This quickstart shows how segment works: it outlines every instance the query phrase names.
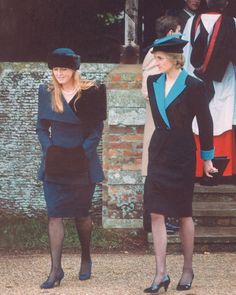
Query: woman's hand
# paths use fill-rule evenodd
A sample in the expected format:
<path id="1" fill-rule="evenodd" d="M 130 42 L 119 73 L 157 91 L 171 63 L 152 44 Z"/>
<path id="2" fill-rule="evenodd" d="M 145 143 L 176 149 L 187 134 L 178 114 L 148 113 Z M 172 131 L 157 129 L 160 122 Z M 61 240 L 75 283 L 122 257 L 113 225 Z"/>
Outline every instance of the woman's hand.
<path id="1" fill-rule="evenodd" d="M 213 168 L 213 164 L 211 160 L 205 160 L 204 163 L 204 171 L 206 175 L 207 176 L 212 178 L 214 176 L 211 174 L 216 173 L 218 172 L 218 169 L 214 167 Z"/>

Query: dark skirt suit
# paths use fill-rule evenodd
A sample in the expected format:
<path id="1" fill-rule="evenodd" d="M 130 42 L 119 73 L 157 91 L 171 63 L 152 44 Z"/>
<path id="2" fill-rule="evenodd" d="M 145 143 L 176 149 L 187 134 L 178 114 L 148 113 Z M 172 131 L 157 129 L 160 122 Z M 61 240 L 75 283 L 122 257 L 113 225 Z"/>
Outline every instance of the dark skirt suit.
<path id="1" fill-rule="evenodd" d="M 51 93 L 47 90 L 47 86 L 41 85 L 39 88 L 39 97 L 38 116 L 36 132 L 38 136 L 42 149 L 43 154 L 39 171 L 39 179 L 43 181 L 44 193 L 49 217 L 88 217 L 91 200 L 95 188 L 95 184 L 102 181 L 104 177 L 101 165 L 96 150 L 102 135 L 103 125 L 103 117 L 97 112 L 101 110 L 101 105 L 94 109 L 99 100 L 105 101 L 105 88 L 93 86 L 87 90 L 83 90 L 79 101 L 74 108 L 73 100 L 68 104 L 62 95 L 64 109 L 64 113 L 58 113 L 53 111 L 51 105 Z M 54 175 L 49 175 L 45 169 L 45 160 L 51 147 L 56 147 L 65 148 L 70 154 L 70 148 L 80 148 L 85 155 L 88 166 L 87 170 L 78 174 L 71 174 L 61 173 Z M 64 160 L 62 156 L 59 162 Z M 105 112 L 105 106 L 102 111 Z"/>
<path id="2" fill-rule="evenodd" d="M 213 125 L 208 106 L 208 100 L 205 94 L 205 87 L 203 83 L 197 79 L 188 75 L 186 71 L 182 70 L 175 83 L 165 98 L 165 83 L 166 75 L 164 74 L 149 76 L 147 83 L 148 85 L 148 94 L 155 126 L 155 130 L 150 142 L 149 151 L 148 173 L 145 185 L 144 200 L 144 208 L 147 213 L 156 213 L 172 217 L 187 217 L 192 216 L 192 202 L 195 173 L 195 143 L 192 131 L 192 120 L 196 115 L 200 131 L 201 149 L 202 159 L 206 160 L 214 157 L 213 143 L 212 139 Z"/>

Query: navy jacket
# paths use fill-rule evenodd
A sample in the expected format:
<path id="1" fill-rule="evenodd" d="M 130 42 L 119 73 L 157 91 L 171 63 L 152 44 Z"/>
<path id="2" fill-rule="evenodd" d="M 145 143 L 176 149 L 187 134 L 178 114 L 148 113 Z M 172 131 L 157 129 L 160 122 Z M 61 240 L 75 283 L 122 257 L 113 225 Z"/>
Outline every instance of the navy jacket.
<path id="1" fill-rule="evenodd" d="M 206 160 L 213 159 L 214 155 L 213 140 L 213 124 L 211 115 L 209 109 L 209 101 L 207 95 L 207 88 L 203 82 L 191 76 L 184 70 L 182 70 L 166 98 L 164 94 L 165 81 L 166 77 L 165 74 L 161 74 L 149 76 L 147 81 L 148 87 L 148 93 L 154 122 L 157 130 L 169 130 L 174 133 L 180 130 L 192 134 L 192 121 L 196 115 L 200 133 L 201 153 L 202 159 Z M 173 140 L 173 133 L 172 135 L 171 134 Z M 184 143 L 186 146 L 186 141 Z"/>
<path id="2" fill-rule="evenodd" d="M 89 181 L 93 183 L 102 181 L 104 177 L 101 165 L 96 150 L 102 135 L 103 125 L 103 121 L 98 121 L 94 124 L 89 124 L 80 119 L 73 111 L 62 95 L 64 109 L 64 113 L 58 113 L 52 110 L 51 101 L 51 93 L 47 90 L 47 86 L 43 85 L 40 85 L 39 91 L 38 114 L 36 132 L 41 145 L 43 154 L 39 172 L 39 179 L 54 182 L 60 182 L 56 179 L 52 179 L 45 175 L 45 157 L 48 147 L 52 145 L 58 145 L 66 148 L 82 146 L 89 161 Z M 69 183 L 78 184 L 82 182 L 81 178 L 70 180 L 72 179 L 66 178 L 59 181 L 63 183 Z M 92 92 L 90 89 L 82 91 L 82 95 L 89 91 L 91 95 L 98 95 L 99 88 L 92 87 Z"/>

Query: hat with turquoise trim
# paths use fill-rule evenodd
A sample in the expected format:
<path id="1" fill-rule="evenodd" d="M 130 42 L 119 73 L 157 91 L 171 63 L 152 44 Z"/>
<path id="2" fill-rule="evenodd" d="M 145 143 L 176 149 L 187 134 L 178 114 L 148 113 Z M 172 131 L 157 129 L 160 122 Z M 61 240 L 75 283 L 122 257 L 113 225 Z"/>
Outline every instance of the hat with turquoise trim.
<path id="1" fill-rule="evenodd" d="M 189 42 L 187 41 L 179 38 L 183 35 L 181 34 L 172 34 L 174 35 L 169 35 L 165 37 L 158 39 L 157 39 L 151 44 L 152 49 L 151 53 L 153 53 L 157 51 L 169 52 L 174 53 L 183 53 L 183 50 L 184 46 Z"/>

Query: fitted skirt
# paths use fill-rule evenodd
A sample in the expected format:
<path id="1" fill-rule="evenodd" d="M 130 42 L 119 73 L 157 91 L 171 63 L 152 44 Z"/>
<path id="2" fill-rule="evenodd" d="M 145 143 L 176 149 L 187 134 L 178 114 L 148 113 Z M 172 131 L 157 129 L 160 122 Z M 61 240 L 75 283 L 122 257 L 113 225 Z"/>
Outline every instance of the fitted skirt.
<path id="1" fill-rule="evenodd" d="M 74 217 L 78 218 L 82 217 L 86 217 L 89 215 L 89 211 L 91 206 L 92 199 L 95 189 L 95 184 L 60 184 L 47 181 L 43 181 L 43 187 L 46 204 L 47 208 L 48 216 L 51 217 Z"/>
<path id="2" fill-rule="evenodd" d="M 188 132 L 172 130 L 155 130 L 149 148 L 149 155 L 148 174 L 146 180 L 144 192 L 144 209 L 149 213 L 156 213 L 171 217 L 187 217 L 192 216 L 192 204 L 195 170 L 195 144 L 192 132 Z"/>

